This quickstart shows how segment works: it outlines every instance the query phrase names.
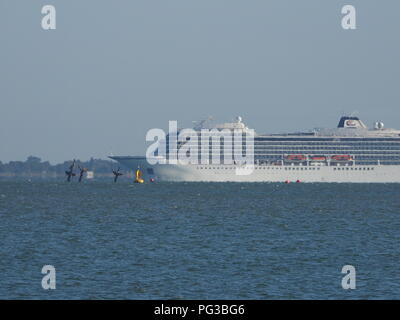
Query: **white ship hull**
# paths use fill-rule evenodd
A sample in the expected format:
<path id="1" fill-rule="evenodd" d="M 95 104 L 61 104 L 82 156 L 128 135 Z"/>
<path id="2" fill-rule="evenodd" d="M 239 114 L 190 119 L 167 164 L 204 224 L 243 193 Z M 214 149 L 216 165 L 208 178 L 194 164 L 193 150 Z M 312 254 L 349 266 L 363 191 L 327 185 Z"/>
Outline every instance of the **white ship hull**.
<path id="1" fill-rule="evenodd" d="M 186 165 L 162 164 L 150 165 L 144 157 L 110 157 L 130 169 L 135 170 L 140 167 L 145 181 L 153 178 L 158 181 L 181 181 L 204 182 L 310 182 L 351 183 L 400 183 L 400 166 L 396 165 L 369 165 L 363 166 L 359 165 L 347 166 L 304 166 L 278 165 L 274 166 L 262 165 L 255 165 L 252 173 L 247 175 L 238 175 L 237 170 L 238 166 L 232 165 Z"/>

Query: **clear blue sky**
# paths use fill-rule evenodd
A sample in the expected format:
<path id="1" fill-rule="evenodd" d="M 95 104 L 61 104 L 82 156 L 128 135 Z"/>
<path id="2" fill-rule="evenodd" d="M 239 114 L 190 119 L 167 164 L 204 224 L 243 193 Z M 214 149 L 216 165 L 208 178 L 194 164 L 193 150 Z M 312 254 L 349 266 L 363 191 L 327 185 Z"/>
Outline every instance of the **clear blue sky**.
<path id="1" fill-rule="evenodd" d="M 29 155 L 36 155 L 53 163 L 73 158 L 85 160 L 92 156 L 104 158 L 111 152 L 116 155 L 141 155 L 146 151 L 145 135 L 148 129 L 157 127 L 166 128 L 169 120 L 177 120 L 181 127 L 191 126 L 191 121 L 212 115 L 219 120 L 230 120 L 238 114 L 258 132 L 279 132 L 321 127 L 334 127 L 342 113 L 356 111 L 369 126 L 374 120 L 383 120 L 388 127 L 399 127 L 400 105 L 400 41 L 400 1 L 350 0 L 346 1 L 296 0 L 224 0 L 45 0 L 0 0 L 0 161 L 23 160 Z M 357 30 L 347 32 L 341 28 L 341 6 L 351 4 L 357 8 Z M 57 12 L 57 29 L 52 31 L 41 30 L 41 7 L 47 4 L 55 5 Z"/>

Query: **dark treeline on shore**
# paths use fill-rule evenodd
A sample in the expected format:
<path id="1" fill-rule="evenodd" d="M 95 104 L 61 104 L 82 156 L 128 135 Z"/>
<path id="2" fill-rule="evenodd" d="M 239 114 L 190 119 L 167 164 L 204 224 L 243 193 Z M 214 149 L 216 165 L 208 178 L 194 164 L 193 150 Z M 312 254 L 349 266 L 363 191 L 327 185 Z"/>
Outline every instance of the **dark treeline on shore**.
<path id="1" fill-rule="evenodd" d="M 47 161 L 43 161 L 39 158 L 34 156 L 29 156 L 26 161 L 11 161 L 7 163 L 2 163 L 0 160 L 0 176 L 58 176 L 65 175 L 65 172 L 72 163 L 72 160 L 68 160 L 63 163 L 52 165 Z M 79 171 L 78 166 L 88 169 L 90 171 L 94 171 L 97 175 L 112 176 L 112 170 L 120 166 L 115 162 L 111 160 L 96 159 L 92 158 L 88 161 L 84 161 L 76 160 L 75 165 L 75 171 Z"/>

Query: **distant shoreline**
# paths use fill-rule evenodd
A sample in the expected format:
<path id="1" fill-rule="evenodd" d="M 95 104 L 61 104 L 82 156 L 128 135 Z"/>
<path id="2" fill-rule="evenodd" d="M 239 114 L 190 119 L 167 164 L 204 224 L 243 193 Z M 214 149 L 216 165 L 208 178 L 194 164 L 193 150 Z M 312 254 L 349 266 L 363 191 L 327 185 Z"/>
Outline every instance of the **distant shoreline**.
<path id="1" fill-rule="evenodd" d="M 47 161 L 43 161 L 38 157 L 30 156 L 24 161 L 10 161 L 7 163 L 0 162 L 0 178 L 13 178 L 17 177 L 26 178 L 61 178 L 65 177 L 65 172 L 73 162 L 73 160 L 68 160 L 58 164 L 52 165 Z M 87 169 L 87 170 L 93 172 L 95 178 L 109 178 L 114 176 L 112 171 L 121 166 L 118 163 L 112 160 L 107 160 L 91 158 L 89 161 L 82 161 L 75 159 L 74 173 L 79 174 L 79 167 Z M 126 168 L 121 168 L 121 170 L 124 174 L 123 178 L 132 178 L 135 174 L 130 170 L 123 170 Z"/>

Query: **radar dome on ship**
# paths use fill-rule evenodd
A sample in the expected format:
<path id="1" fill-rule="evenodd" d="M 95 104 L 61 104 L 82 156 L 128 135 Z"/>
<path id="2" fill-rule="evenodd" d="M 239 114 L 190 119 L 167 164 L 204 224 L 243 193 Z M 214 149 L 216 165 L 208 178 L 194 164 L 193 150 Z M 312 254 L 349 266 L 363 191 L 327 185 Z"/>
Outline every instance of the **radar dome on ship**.
<path id="1" fill-rule="evenodd" d="M 384 123 L 379 121 L 377 122 L 375 122 L 374 127 L 376 130 L 382 130 L 384 127 Z"/>

